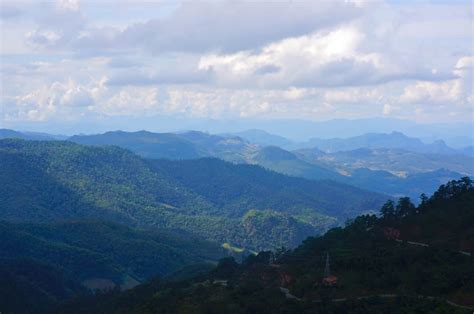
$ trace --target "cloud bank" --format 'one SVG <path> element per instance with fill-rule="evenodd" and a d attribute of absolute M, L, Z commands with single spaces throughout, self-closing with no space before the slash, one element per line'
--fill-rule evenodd
<path fill-rule="evenodd" d="M 470 2 L 414 3 L 359 1 L 287 2 L 249 2 L 231 1 L 181 2 L 124 1 L 114 2 L 62 0 L 52 3 L 2 1 L 0 14 L 2 38 L 1 88 L 2 120 L 11 123 L 16 121 L 81 120 L 93 115 L 110 116 L 144 116 L 177 114 L 191 117 L 228 118 L 248 117 L 301 118 L 317 120 L 382 116 L 432 122 L 473 121 L 473 101 L 472 10 Z"/>

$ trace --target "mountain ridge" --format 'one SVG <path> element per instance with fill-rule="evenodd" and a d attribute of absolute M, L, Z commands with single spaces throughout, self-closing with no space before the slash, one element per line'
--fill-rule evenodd
<path fill-rule="evenodd" d="M 0 184 L 4 192 L 0 196 L 0 204 L 3 208 L 0 218 L 12 221 L 50 221 L 68 219 L 97 219 L 102 217 L 134 227 L 182 229 L 207 239 L 212 239 L 220 243 L 229 242 L 235 245 L 243 245 L 247 236 L 241 227 L 241 218 L 249 210 L 275 210 L 289 216 L 304 217 L 313 222 L 312 233 L 322 232 L 326 226 L 325 220 L 335 218 L 341 223 L 350 217 L 375 208 L 388 197 L 383 195 L 359 189 L 335 182 L 319 182 L 287 176 L 252 165 L 234 164 L 212 158 L 176 161 L 144 159 L 127 150 L 114 146 L 86 146 L 70 142 L 58 141 L 41 142 L 18 140 L 0 140 L 0 158 L 2 165 L 0 172 Z M 274 246 L 272 242 L 261 242 L 258 247 Z M 287 243 L 294 243 L 290 235 Z"/>

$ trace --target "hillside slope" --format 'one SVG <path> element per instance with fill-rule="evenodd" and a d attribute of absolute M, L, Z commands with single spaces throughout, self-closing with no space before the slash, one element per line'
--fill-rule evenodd
<path fill-rule="evenodd" d="M 460 249 L 474 251 L 474 236 L 471 225 L 474 211 L 474 185 L 468 177 L 444 185 L 430 198 L 416 208 L 403 197 L 392 207 L 387 203 L 383 209 L 383 216 L 366 215 L 356 218 L 344 228 L 334 228 L 321 237 L 309 238 L 293 251 L 265 252 L 249 257 L 240 265 L 230 258 L 222 259 L 216 268 L 207 274 L 179 282 L 154 281 L 127 292 L 95 298 L 77 299 L 61 308 L 75 312 L 86 311 L 90 313 L 152 313 L 159 311 L 166 313 L 221 313 L 225 312 L 240 313 L 258 312 L 265 313 L 430 313 L 471 313 L 474 308 L 474 270 L 473 257 Z M 427 242 L 418 243 L 411 240 L 418 234 Z M 399 230 L 400 234 L 388 231 Z"/>
<path fill-rule="evenodd" d="M 0 219 L 12 221 L 60 221 L 66 219 L 105 219 L 129 225 L 155 229 L 160 228 L 183 230 L 220 243 L 230 242 L 235 245 L 244 246 L 249 235 L 242 226 L 244 215 L 251 210 L 277 211 L 281 215 L 291 216 L 297 223 L 291 225 L 308 231 L 307 224 L 312 226 L 311 233 L 304 236 L 321 232 L 331 224 L 343 222 L 349 217 L 376 209 L 387 197 L 330 181 L 316 182 L 285 176 L 256 166 L 244 165 L 235 165 L 215 159 L 208 159 L 184 161 L 146 160 L 126 150 L 113 146 L 103 147 L 85 146 L 67 142 L 42 142 L 15 140 L 1 140 L 0 145 L 0 187 L 2 191 L 0 198 Z M 258 241 L 258 249 L 283 244 L 270 239 Z M 301 237 L 289 237 L 285 246 L 297 244 Z"/>
<path fill-rule="evenodd" d="M 129 149 L 142 156 L 153 158 L 182 159 L 195 159 L 201 157 L 213 157 L 232 162 L 258 165 L 287 175 L 301 177 L 313 180 L 322 180 L 329 179 L 377 192 L 395 196 L 408 195 L 415 198 L 422 192 L 430 194 L 443 182 L 472 174 L 471 157 L 458 155 L 457 151 L 443 148 L 442 144 L 424 144 L 418 139 L 409 137 L 397 132 L 389 134 L 368 134 L 348 139 L 316 140 L 303 145 L 321 145 L 322 149 L 339 152 L 329 153 L 313 147 L 291 152 L 276 146 L 263 146 L 253 142 L 248 142 L 237 136 L 220 136 L 194 131 L 175 134 L 168 133 L 136 132 L 115 131 L 102 134 L 70 137 L 71 141 L 91 145 L 115 145 Z M 441 168 L 449 170 L 440 172 Z"/>
<path fill-rule="evenodd" d="M 8 223 L 0 220 L 0 311 L 8 313 L 44 313 L 45 309 L 59 302 L 95 289 L 127 289 L 153 277 L 168 275 L 188 265 L 199 263 L 215 262 L 223 253 L 223 249 L 216 245 L 193 237 L 154 231 L 135 230 L 121 225 L 108 222 L 84 221 L 53 223 Z"/>
<path fill-rule="evenodd" d="M 222 249 L 216 245 L 209 242 L 203 241 L 189 235 L 184 236 L 160 231 L 138 230 L 114 223 L 95 221 L 84 221 L 53 223 L 10 223 L 3 221 L 0 225 L 0 231 L 2 238 L 0 245 L 0 258 L 26 258 L 39 260 L 50 265 L 64 269 L 73 277 L 80 282 L 94 278 L 105 278 L 121 286 L 125 277 L 130 276 L 139 281 L 155 276 L 162 276 L 168 274 L 188 264 L 215 260 L 222 254 Z"/>

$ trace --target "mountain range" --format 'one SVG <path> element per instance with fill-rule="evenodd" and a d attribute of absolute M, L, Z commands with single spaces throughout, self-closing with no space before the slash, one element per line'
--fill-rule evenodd
<path fill-rule="evenodd" d="M 275 135 L 289 139 L 295 142 L 303 142 L 315 137 L 326 139 L 335 138 L 346 138 L 371 133 L 390 133 L 394 131 L 399 131 L 409 136 L 431 141 L 442 139 L 450 146 L 460 148 L 474 145 L 473 128 L 472 123 L 417 123 L 412 121 L 382 117 L 359 119 L 336 119 L 324 121 L 312 121 L 297 119 L 263 119 L 241 118 L 236 120 L 196 118 L 160 115 L 156 116 L 151 115 L 146 117 L 127 117 L 115 116 L 106 118 L 100 117 L 91 117 L 86 121 L 57 121 L 53 124 L 40 121 L 33 123 L 22 123 L 16 120 L 14 124 L 16 129 L 33 129 L 37 131 L 56 134 L 101 133 L 114 129 L 129 131 L 144 129 L 156 132 L 182 132 L 186 130 L 195 130 L 207 133 L 219 134 L 226 133 L 235 133 L 257 129 Z M 4 120 L 3 128 L 12 128 L 13 123 Z"/>
<path fill-rule="evenodd" d="M 129 132 L 117 131 L 94 135 L 74 135 L 67 140 L 81 144 L 92 145 L 114 145 L 128 149 L 146 158 L 159 159 L 163 158 L 177 160 L 213 157 L 232 162 L 258 165 L 287 175 L 316 180 L 328 179 L 395 196 L 407 195 L 415 199 L 422 193 L 431 193 L 444 181 L 474 174 L 474 157 L 469 156 L 469 150 L 458 151 L 447 146 L 442 142 L 427 144 L 418 139 L 408 137 L 398 132 L 387 134 L 370 134 L 344 139 L 314 140 L 304 143 L 295 143 L 280 137 L 269 134 L 260 130 L 251 130 L 235 134 L 213 135 L 195 131 L 176 133 Z M 277 146 L 267 146 L 268 143 L 278 143 L 288 149 Z M 28 138 L 26 134 L 19 133 L 18 137 Z"/>
<path fill-rule="evenodd" d="M 255 250 L 280 246 L 295 246 L 308 235 L 322 232 L 332 225 L 340 223 L 362 212 L 369 212 L 377 208 L 388 196 L 366 191 L 347 185 L 330 181 L 314 181 L 287 176 L 252 165 L 230 163 L 210 158 L 177 161 L 145 159 L 127 150 L 113 146 L 86 146 L 65 141 L 31 141 L 6 139 L 0 141 L 1 180 L 0 219 L 16 222 L 46 222 L 76 219 L 103 219 L 136 227 L 181 230 L 221 244 L 226 243 Z M 288 226 L 286 235 L 276 234 L 274 238 L 270 237 L 261 230 L 259 224 L 271 222 L 269 227 Z M 264 211 L 265 216 L 247 216 L 250 210 Z M 267 221 L 260 217 L 274 217 Z"/>
<path fill-rule="evenodd" d="M 337 147 L 350 146 L 351 150 L 318 147 L 287 149 L 230 134 L 213 135 L 195 131 L 176 133 L 128 132 L 118 131 L 95 135 L 78 135 L 65 139 L 45 134 L 1 130 L 0 149 L 0 287 L 0 310 L 9 312 L 29 313 L 29 307 L 42 314 L 58 307 L 59 312 L 87 311 L 93 313 L 97 304 L 106 305 L 98 312 L 133 312 L 145 302 L 150 309 L 155 308 L 147 298 L 156 295 L 160 307 L 172 303 L 199 310 L 202 305 L 196 297 L 216 300 L 223 296 L 223 303 L 209 303 L 212 309 L 225 309 L 227 304 L 234 304 L 227 292 L 241 299 L 241 306 L 259 306 L 265 294 L 278 303 L 268 303 L 261 307 L 288 306 L 276 283 L 294 298 L 309 300 L 326 297 L 327 291 L 314 283 L 320 281 L 314 263 L 321 260 L 323 251 L 330 250 L 335 259 L 334 270 L 345 279 L 335 298 L 347 297 L 350 292 L 391 293 L 381 281 L 368 281 L 364 262 L 380 269 L 377 276 L 386 281 L 394 280 L 385 265 L 396 265 L 408 253 L 414 266 L 390 269 L 408 282 L 393 283 L 397 294 L 433 293 L 438 298 L 448 298 L 462 304 L 469 298 L 470 286 L 459 288 L 460 279 L 470 272 L 465 260 L 435 250 L 428 255 L 384 240 L 384 228 L 395 228 L 403 233 L 405 241 L 415 241 L 470 252 L 472 248 L 472 233 L 468 227 L 472 210 L 472 182 L 467 178 L 441 186 L 430 199 L 423 196 L 417 207 L 404 197 L 388 212 L 394 195 L 416 196 L 434 191 L 439 184 L 472 172 L 472 157 L 449 152 L 430 153 L 400 144 L 411 140 L 400 134 L 376 135 L 380 140 L 358 140 Z M 269 249 L 280 252 L 274 256 L 286 276 L 268 270 Z M 423 275 L 419 265 L 454 279 L 429 281 L 433 273 Z M 89 292 L 116 290 L 102 300 Z M 424 288 L 407 279 L 414 277 L 430 283 Z M 232 259 L 216 260 L 225 255 L 244 261 L 239 265 Z M 194 287 L 203 283 L 206 292 L 196 292 Z M 294 258 L 313 260 L 310 264 L 295 262 Z M 218 288 L 228 284 L 232 289 L 224 293 Z M 373 215 L 382 206 L 384 214 L 379 218 Z M 367 256 L 377 256 L 377 263 L 369 262 Z M 123 308 L 115 297 L 132 306 Z M 170 298 L 167 291 L 172 291 L 179 299 Z M 168 279 L 148 282 L 157 276 Z M 435 264 L 443 258 L 449 263 Z M 455 271 L 447 264 L 457 264 Z M 274 136 L 274 143 L 283 140 Z M 252 129 L 251 134 L 263 134 Z"/>
<path fill-rule="evenodd" d="M 328 179 L 395 196 L 407 195 L 415 199 L 422 193 L 430 193 L 447 180 L 473 174 L 474 157 L 458 154 L 455 150 L 443 145 L 439 148 L 437 144 L 423 144 L 420 140 L 407 137 L 400 133 L 382 134 L 370 134 L 352 139 L 324 141 L 333 153 L 324 151 L 319 148 L 299 149 L 292 151 L 276 146 L 264 146 L 234 135 L 219 136 L 195 131 L 179 133 L 125 132 L 120 131 L 88 136 L 73 136 L 69 140 L 82 144 L 97 145 L 117 145 L 131 150 L 145 157 L 176 159 L 191 159 L 209 156 L 236 163 L 255 164 L 287 175 L 301 177 L 313 180 L 321 180 Z M 254 130 L 250 134 L 263 134 Z M 432 150 L 439 153 L 425 153 Z M 355 148 L 348 152 L 345 148 Z M 340 147 L 340 151 L 333 147 Z M 384 142 L 388 148 L 384 148 Z"/>

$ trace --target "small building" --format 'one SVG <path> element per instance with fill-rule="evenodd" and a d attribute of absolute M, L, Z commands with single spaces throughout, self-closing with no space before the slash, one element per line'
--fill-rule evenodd
<path fill-rule="evenodd" d="M 332 276 L 324 277 L 323 280 L 323 285 L 330 286 L 337 284 L 338 278 L 336 276 L 330 275 Z"/>
<path fill-rule="evenodd" d="M 382 229 L 384 234 L 387 238 L 396 240 L 400 239 L 400 230 L 397 229 L 392 227 L 386 227 Z"/>

